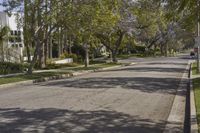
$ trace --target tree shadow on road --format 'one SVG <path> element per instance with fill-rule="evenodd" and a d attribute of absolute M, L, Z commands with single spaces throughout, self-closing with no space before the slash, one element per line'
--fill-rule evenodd
<path fill-rule="evenodd" d="M 164 121 L 153 121 L 149 119 L 142 119 L 136 116 L 132 116 L 125 114 L 113 111 L 102 111 L 104 110 L 96 111 L 76 111 L 60 109 L 50 108 L 43 109 L 27 110 L 20 109 L 14 108 L 8 109 L 0 109 L 0 133 L 22 133 L 27 132 L 36 133 L 40 132 L 45 133 L 160 133 L 164 130 L 166 122 Z"/>
<path fill-rule="evenodd" d="M 181 78 L 184 71 L 185 73 L 185 68 L 183 67 L 178 68 L 162 67 L 158 67 L 153 65 L 152 67 L 124 67 L 120 69 L 112 70 L 104 72 L 103 73 L 107 75 L 111 75 L 112 76 L 102 77 L 99 76 L 86 78 L 87 77 L 62 80 L 56 81 L 39 84 L 37 85 L 48 86 L 63 87 L 77 89 L 107 89 L 114 88 L 131 89 L 138 90 L 142 92 L 151 93 L 156 93 L 171 94 L 175 95 L 176 91 L 180 84 Z M 143 73 L 132 77 L 127 75 L 127 76 L 122 72 L 129 72 L 133 74 L 135 74 L 131 72 L 139 72 Z M 162 72 L 161 76 L 155 74 L 154 77 L 150 77 L 152 75 L 150 74 L 145 74 L 145 72 Z M 171 77 L 166 75 L 165 73 L 171 73 L 175 76 Z M 186 78 L 184 83 L 186 87 L 187 82 Z M 117 76 L 119 74 L 118 72 L 122 73 L 122 76 Z M 182 95 L 186 95 L 184 91 L 183 94 L 179 93 Z M 149 77 L 145 77 L 145 75 L 148 75 Z M 114 77 L 114 76 L 116 73 L 116 77 Z"/>
<path fill-rule="evenodd" d="M 170 73 L 168 72 L 173 73 L 183 73 L 185 70 L 185 68 L 177 68 L 163 67 L 158 67 L 152 66 L 154 67 L 129 67 L 116 70 L 111 70 L 114 71 L 126 71 L 135 72 L 133 71 L 138 72 L 158 72 L 167 73 L 165 72 Z"/>
<path fill-rule="evenodd" d="M 149 62 L 151 63 L 147 63 L 145 64 L 152 65 L 176 65 L 183 66 L 187 66 L 189 64 L 186 62 Z"/>
<path fill-rule="evenodd" d="M 53 82 L 49 82 L 42 85 L 44 86 L 48 86 L 63 87 L 77 89 L 102 89 L 119 88 L 119 87 L 123 89 L 132 89 L 137 90 L 148 93 L 157 93 L 175 94 L 180 82 L 180 79 L 176 78 L 162 78 L 142 77 L 108 77 L 102 78 L 98 77 L 95 77 L 91 78 L 82 78 L 78 80 L 65 80 Z M 187 83 L 188 82 L 184 83 L 187 84 Z"/>

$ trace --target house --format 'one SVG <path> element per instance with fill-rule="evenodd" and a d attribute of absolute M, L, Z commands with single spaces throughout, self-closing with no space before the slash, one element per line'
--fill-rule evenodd
<path fill-rule="evenodd" d="M 24 47 L 23 36 L 23 28 L 18 25 L 17 20 L 19 18 L 19 14 L 15 13 L 14 13 L 10 16 L 8 16 L 8 14 L 4 12 L 0 12 L 0 27 L 8 26 L 10 28 L 10 32 L 7 39 L 5 39 L 3 43 L 3 47 L 1 47 L 1 51 L 4 53 L 1 52 L 0 57 L 2 59 L 5 61 L 14 62 L 20 62 L 22 60 Z"/>

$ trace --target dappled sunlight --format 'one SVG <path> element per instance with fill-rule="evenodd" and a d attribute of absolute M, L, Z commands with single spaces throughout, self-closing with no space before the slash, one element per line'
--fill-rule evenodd
<path fill-rule="evenodd" d="M 0 109 L 0 131 L 3 132 L 16 133 L 29 132 L 58 133 L 64 132 L 71 133 L 75 133 L 79 132 L 84 133 L 101 133 L 99 132 L 106 133 L 160 133 L 164 130 L 166 122 L 164 121 L 154 121 L 150 119 L 143 119 L 138 116 L 132 116 L 125 114 L 113 111 L 100 110 L 98 111 L 82 111 L 84 110 L 77 111 L 62 109 L 51 108 L 37 109 L 31 109 L 9 108 L 4 109 Z"/>

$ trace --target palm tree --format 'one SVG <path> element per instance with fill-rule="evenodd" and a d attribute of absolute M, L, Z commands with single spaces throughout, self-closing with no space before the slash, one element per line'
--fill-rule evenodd
<path fill-rule="evenodd" d="M 4 43 L 3 42 L 8 39 L 9 34 L 8 33 L 10 32 L 10 28 L 7 26 L 1 26 L 0 29 L 0 42 L 1 56 L 0 54 L 1 58 L 1 61 L 4 61 Z"/>

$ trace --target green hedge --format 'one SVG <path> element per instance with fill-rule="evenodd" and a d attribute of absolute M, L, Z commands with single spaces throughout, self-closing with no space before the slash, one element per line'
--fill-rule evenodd
<path fill-rule="evenodd" d="M 68 58 L 72 58 L 73 60 L 73 62 L 77 62 L 78 60 L 78 56 L 76 54 L 72 54 L 64 53 L 59 57 L 62 59 Z"/>
<path fill-rule="evenodd" d="M 6 62 L 0 62 L 0 74 L 9 74 L 16 73 L 20 73 L 24 71 L 25 67 L 23 64 L 16 63 Z"/>
<path fill-rule="evenodd" d="M 48 64 L 47 63 L 46 68 L 43 68 L 48 70 L 51 69 L 57 69 L 71 67 L 76 67 L 80 65 L 76 63 L 62 64 L 58 64 L 50 63 L 52 64 Z"/>
<path fill-rule="evenodd" d="M 143 46 L 136 45 L 135 48 L 135 49 L 137 52 L 138 53 L 145 53 L 146 50 L 144 49 L 147 47 Z"/>

